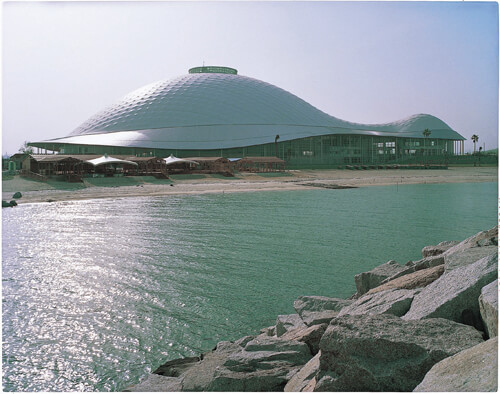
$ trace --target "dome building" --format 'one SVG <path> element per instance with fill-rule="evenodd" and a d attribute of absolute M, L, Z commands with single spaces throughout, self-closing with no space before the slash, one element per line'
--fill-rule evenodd
<path fill-rule="evenodd" d="M 114 104 L 93 116 L 66 137 L 30 143 L 31 146 L 66 154 L 125 154 L 139 156 L 167 157 L 172 154 L 178 157 L 220 157 L 233 158 L 249 156 L 276 156 L 284 160 L 288 167 L 330 167 L 342 164 L 366 164 L 410 162 L 424 156 L 435 159 L 454 154 L 463 146 L 463 137 L 438 118 L 424 114 L 415 115 L 403 120 L 384 124 L 363 124 L 344 121 L 323 112 L 287 91 L 268 83 L 238 74 L 236 69 L 226 67 L 204 66 L 190 69 L 188 74 L 174 79 L 152 83 L 129 94 Z M 431 135 L 422 135 L 427 128 Z"/>

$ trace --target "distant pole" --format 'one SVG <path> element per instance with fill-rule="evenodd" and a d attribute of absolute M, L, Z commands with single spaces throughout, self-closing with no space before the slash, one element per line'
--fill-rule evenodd
<path fill-rule="evenodd" d="M 275 137 L 275 157 L 278 157 L 277 148 L 277 142 L 280 137 L 278 134 Z"/>

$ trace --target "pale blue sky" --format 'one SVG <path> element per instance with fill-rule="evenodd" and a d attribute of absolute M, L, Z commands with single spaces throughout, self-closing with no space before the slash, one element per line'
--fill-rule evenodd
<path fill-rule="evenodd" d="M 345 120 L 364 123 L 382 123 L 398 120 L 414 114 L 428 113 L 438 117 L 467 138 L 465 150 L 472 150 L 471 135 L 478 134 L 480 144 L 488 149 L 498 147 L 498 6 L 495 2 L 156 2 L 3 2 L 3 125 L 2 152 L 15 153 L 25 140 L 36 141 L 65 136 L 91 116 L 131 91 L 154 81 L 173 78 L 186 73 L 189 68 L 201 65 L 222 65 L 237 68 L 240 74 L 263 80 L 289 91 L 329 114 Z"/>

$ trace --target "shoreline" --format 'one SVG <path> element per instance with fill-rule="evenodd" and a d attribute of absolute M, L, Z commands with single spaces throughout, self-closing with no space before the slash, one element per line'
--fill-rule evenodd
<path fill-rule="evenodd" d="M 109 178 L 109 184 L 99 186 L 90 184 L 83 185 L 67 184 L 63 182 L 53 182 L 45 183 L 24 179 L 17 176 L 10 180 L 2 180 L 2 200 L 11 201 L 13 193 L 20 191 L 24 197 L 17 201 L 19 204 L 64 201 L 84 200 L 108 198 L 117 198 L 204 194 L 211 193 L 227 193 L 269 191 L 309 190 L 319 188 L 383 186 L 405 184 L 469 183 L 486 182 L 498 182 L 498 167 L 451 167 L 446 170 L 304 170 L 287 171 L 286 175 L 277 176 L 249 173 L 241 173 L 233 178 L 222 178 L 208 175 L 203 178 L 185 176 L 179 179 L 174 176 L 172 181 L 160 181 L 150 177 L 133 177 L 125 182 L 123 179 Z"/>
<path fill-rule="evenodd" d="M 300 296 L 292 303 L 296 313 L 277 316 L 275 324 L 261 329 L 258 334 L 251 334 L 235 340 L 218 342 L 214 349 L 194 356 L 170 360 L 160 365 L 136 384 L 125 388 L 124 392 L 193 392 L 197 391 L 256 392 L 317 392 L 453 392 L 466 391 L 481 392 L 498 390 L 498 225 L 489 230 L 480 232 L 462 241 L 446 241 L 422 248 L 422 259 L 401 265 L 392 260 L 354 276 L 356 293 L 348 299 L 313 295 Z"/>

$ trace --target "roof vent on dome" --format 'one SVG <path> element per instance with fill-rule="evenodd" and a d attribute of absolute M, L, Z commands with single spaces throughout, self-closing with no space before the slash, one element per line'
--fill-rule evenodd
<path fill-rule="evenodd" d="M 235 75 L 237 74 L 237 70 L 233 68 L 220 66 L 203 66 L 199 67 L 196 67 L 189 69 L 189 74 L 202 73 L 214 73 L 231 74 Z"/>

